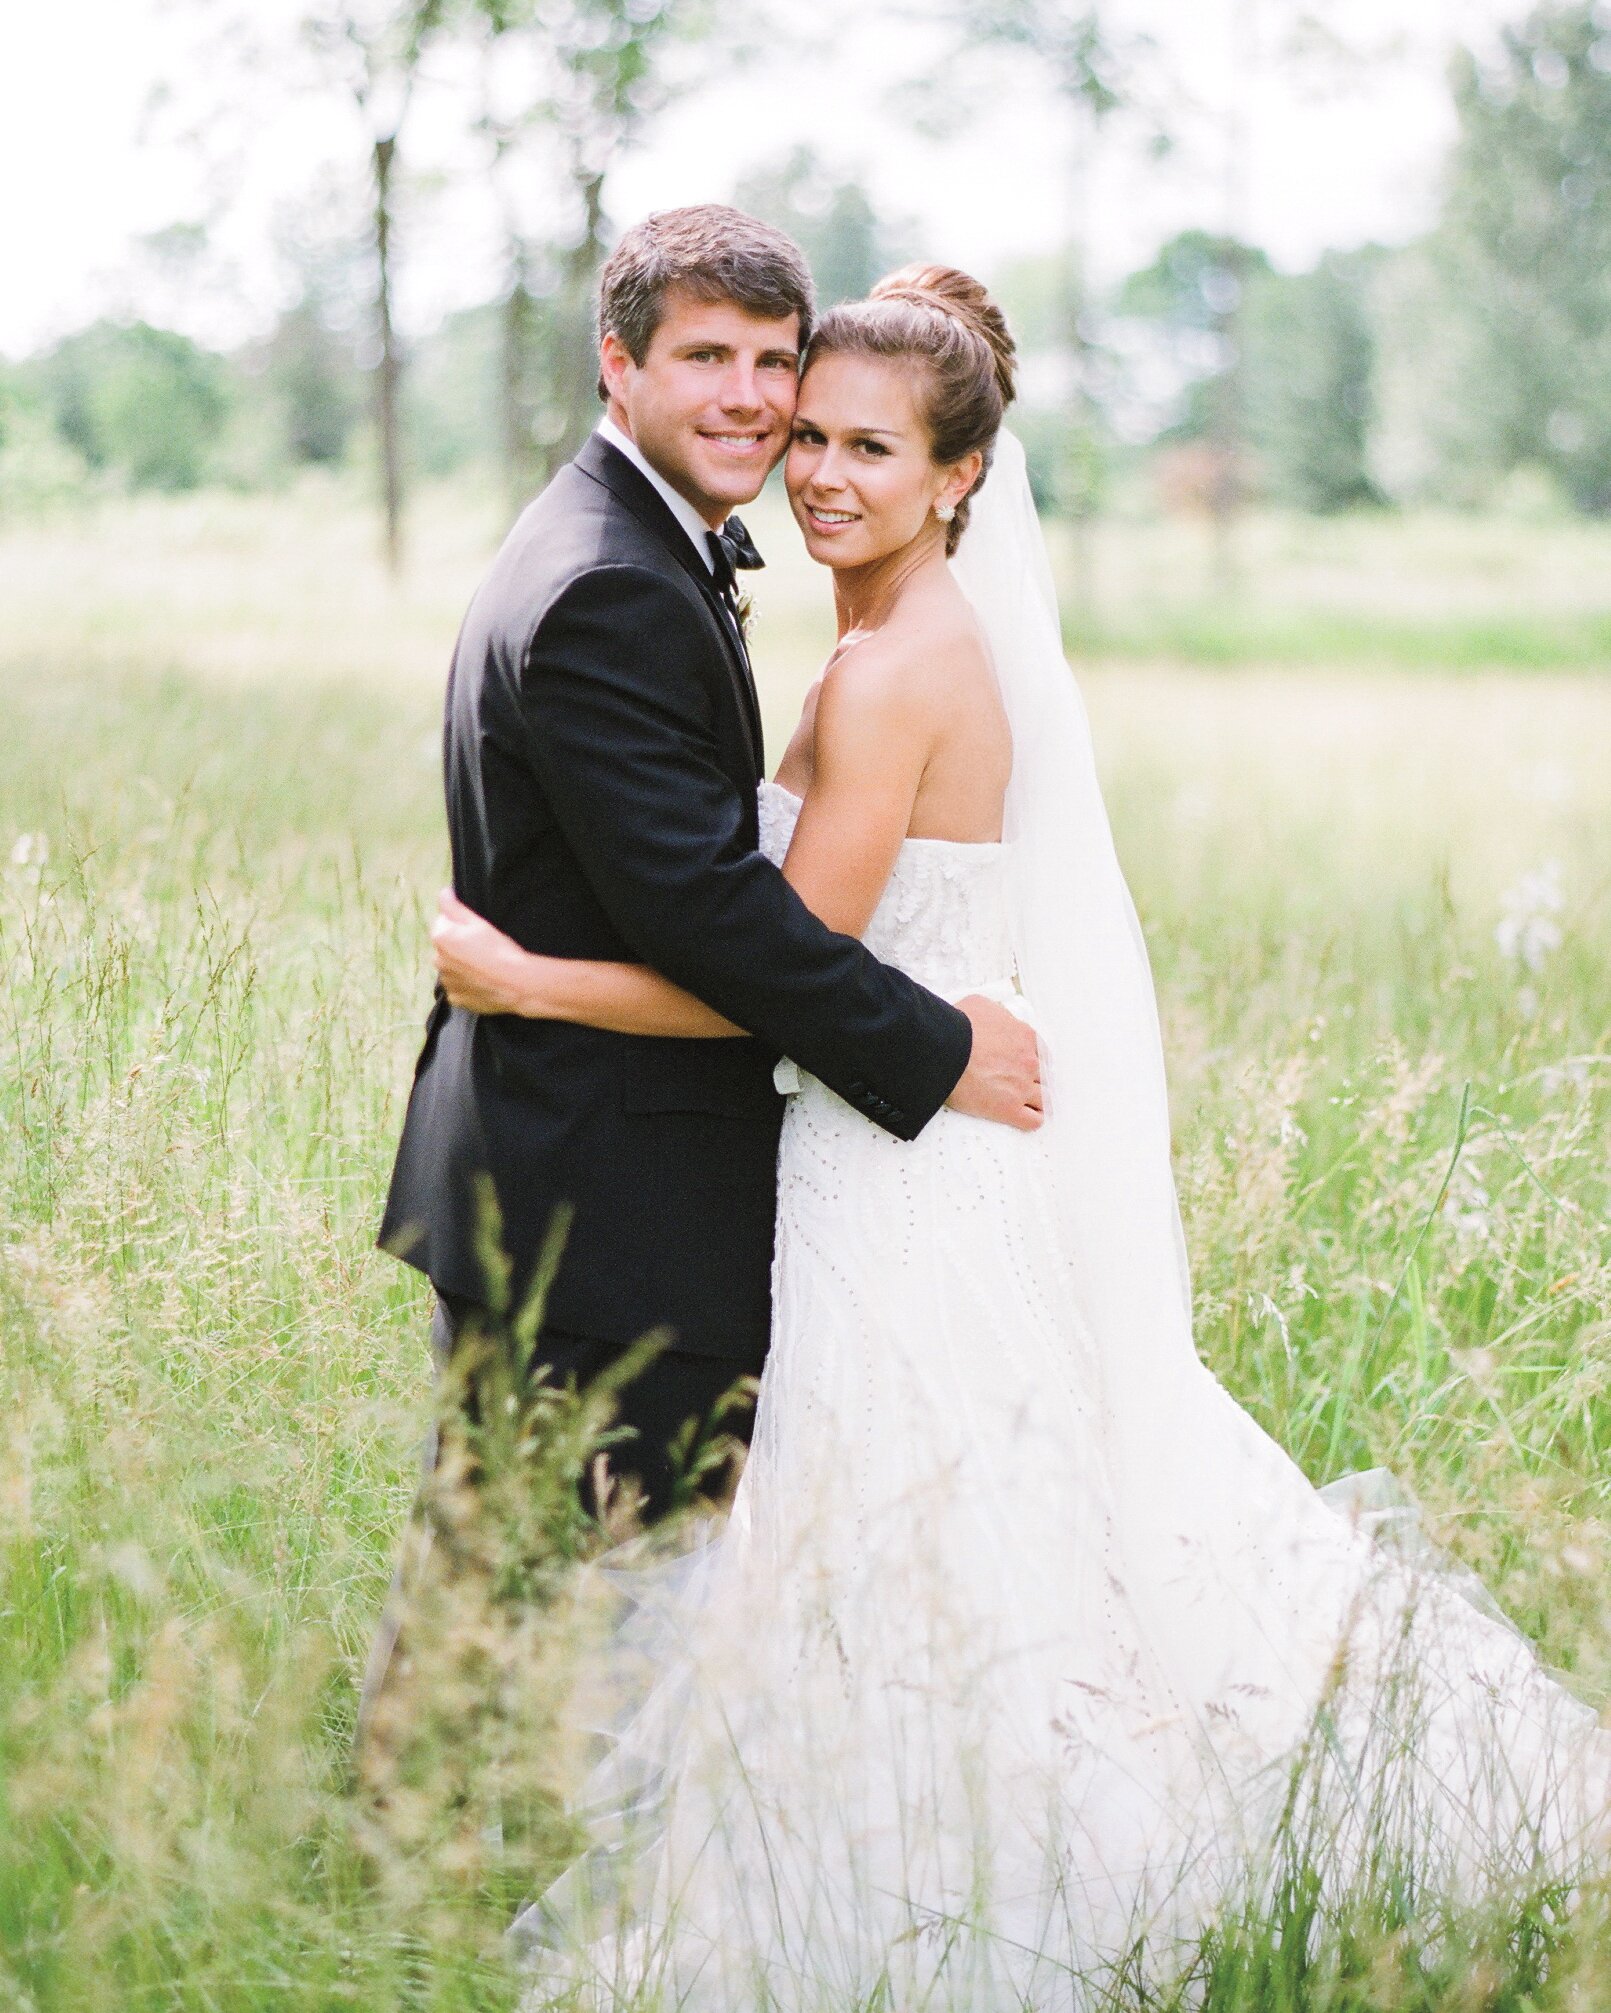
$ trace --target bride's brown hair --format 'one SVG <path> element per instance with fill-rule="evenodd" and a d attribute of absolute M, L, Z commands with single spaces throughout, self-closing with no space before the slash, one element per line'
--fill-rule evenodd
<path fill-rule="evenodd" d="M 920 263 L 903 267 L 878 282 L 867 299 L 833 307 L 822 318 L 808 346 L 806 364 L 828 354 L 857 355 L 919 364 L 924 387 L 920 405 L 930 438 L 930 454 L 936 465 L 950 465 L 977 451 L 984 457 L 980 474 L 947 528 L 946 551 L 954 552 L 967 522 L 971 501 L 989 471 L 996 436 L 1015 393 L 1016 349 L 1001 310 L 978 280 L 949 266 Z"/>

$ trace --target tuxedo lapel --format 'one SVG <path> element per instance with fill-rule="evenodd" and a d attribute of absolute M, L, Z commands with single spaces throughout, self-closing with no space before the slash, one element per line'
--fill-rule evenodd
<path fill-rule="evenodd" d="M 576 455 L 574 465 L 602 486 L 654 533 L 676 564 L 695 582 L 710 610 L 723 642 L 725 658 L 759 778 L 764 768 L 762 727 L 758 695 L 747 650 L 720 596 L 709 568 L 694 548 L 686 532 L 642 473 L 623 455 L 594 432 Z"/>

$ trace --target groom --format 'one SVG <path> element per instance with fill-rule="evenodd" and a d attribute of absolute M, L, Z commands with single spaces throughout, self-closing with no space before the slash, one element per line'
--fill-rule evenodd
<path fill-rule="evenodd" d="M 734 569 L 761 564 L 731 508 L 754 498 L 789 442 L 800 355 L 814 315 L 811 280 L 799 249 L 780 232 L 728 207 L 700 206 L 654 215 L 625 234 L 601 276 L 601 426 L 519 519 L 472 602 L 456 647 L 447 691 L 444 766 L 454 890 L 463 901 L 533 951 L 650 965 L 750 1031 L 751 1039 L 673 1041 L 452 1009 L 439 995 L 428 1022 L 381 1229 L 381 1243 L 434 1281 L 438 1356 L 490 1298 L 477 1243 L 487 1182 L 496 1197 L 518 1305 L 557 1209 L 575 1209 L 564 1257 L 547 1299 L 537 1358 L 557 1381 L 587 1382 L 653 1326 L 669 1327 L 673 1341 L 623 1392 L 611 1464 L 653 1519 L 692 1485 L 678 1465 L 690 1431 L 706 1429 L 735 1381 L 759 1373 L 767 1346 L 780 1099 L 771 1072 L 786 1053 L 889 1133 L 910 1140 L 943 1105 L 1013 1123 L 1039 1083 L 1034 1037 L 1014 1016 L 984 999 L 948 1005 L 816 920 L 757 848 L 757 784 L 763 773 L 760 714 L 739 614 Z"/>

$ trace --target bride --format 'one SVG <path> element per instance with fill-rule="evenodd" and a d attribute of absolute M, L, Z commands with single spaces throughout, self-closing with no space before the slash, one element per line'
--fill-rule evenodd
<path fill-rule="evenodd" d="M 1217 1915 L 1306 1877 L 1328 1901 L 1386 1880 L 1418 1911 L 1570 1877 L 1608 1843 L 1611 1740 L 1505 1623 L 1310 1484 L 1198 1362 L 1174 1191 L 1157 1012 L 1144 947 L 1114 853 L 1019 444 L 1000 427 L 1014 384 L 1007 326 L 980 286 L 949 268 L 914 267 L 827 316 L 810 344 L 785 479 L 809 553 L 833 572 L 840 638 L 761 806 L 762 845 L 817 914 L 943 995 L 992 991 L 1035 1020 L 1048 1055 L 1046 1123 L 1020 1133 L 944 1110 L 913 1143 L 897 1141 L 786 1063 L 772 1341 L 749 1456 L 726 1528 L 678 1567 L 645 1575 L 629 1640 L 647 1677 L 592 1785 L 595 1847 L 521 1922 L 549 1974 L 604 2005 L 645 1997 L 714 2008 L 1097 2007 L 1126 1981 L 1174 1975 Z M 449 997 L 477 1006 L 697 1039 L 740 1032 L 650 970 L 531 957 L 454 905 L 438 946 Z"/>

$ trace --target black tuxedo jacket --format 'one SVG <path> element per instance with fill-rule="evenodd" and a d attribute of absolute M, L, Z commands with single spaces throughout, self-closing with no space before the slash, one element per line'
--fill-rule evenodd
<path fill-rule="evenodd" d="M 380 1241 L 451 1293 L 486 1303 L 489 1285 L 477 1235 L 489 1179 L 520 1294 L 558 1205 L 574 1205 L 574 1223 L 546 1313 L 552 1329 L 624 1344 L 666 1322 L 680 1347 L 758 1365 L 767 1339 L 780 1100 L 771 1082 L 775 1058 L 786 1053 L 897 1137 L 912 1138 L 945 1101 L 965 1067 L 972 1039 L 966 1017 L 817 921 L 756 847 L 762 728 L 748 661 L 700 557 L 656 491 L 629 461 L 595 436 L 520 517 L 471 604 L 453 658 L 446 700 L 444 765 L 454 889 L 465 902 L 533 951 L 649 964 L 752 1032 L 754 1038 L 698 1041 L 625 1036 L 564 1023 L 468 1014 L 438 999 L 428 1021 L 382 1226 Z"/>

